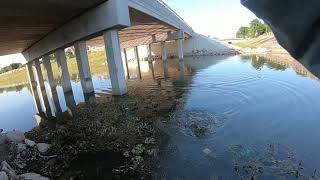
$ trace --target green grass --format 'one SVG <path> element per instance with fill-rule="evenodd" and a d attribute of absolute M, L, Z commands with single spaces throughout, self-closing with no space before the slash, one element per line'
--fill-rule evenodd
<path fill-rule="evenodd" d="M 94 76 L 94 74 L 98 74 L 103 72 L 108 73 L 108 68 L 107 68 L 105 52 L 91 52 L 87 55 L 89 56 L 89 61 L 91 72 Z M 15 84 L 28 83 L 28 78 L 26 68 L 21 68 L 21 70 L 19 71 L 3 75 L 0 75 L 0 87 L 9 86 L 14 86 Z M 78 70 L 77 63 L 75 58 L 68 58 L 67 61 L 68 64 L 69 74 L 78 74 Z M 55 79 L 58 79 L 60 74 L 56 61 L 52 61 L 52 67 Z M 42 66 L 42 71 L 44 76 L 46 77 L 46 74 L 43 67 Z"/>

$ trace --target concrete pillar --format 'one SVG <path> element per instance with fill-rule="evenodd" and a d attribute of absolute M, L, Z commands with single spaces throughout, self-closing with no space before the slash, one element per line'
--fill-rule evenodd
<path fill-rule="evenodd" d="M 167 61 L 168 57 L 167 58 L 167 53 L 166 42 L 161 42 L 161 46 L 162 58 L 163 61 Z"/>
<path fill-rule="evenodd" d="M 88 104 L 96 104 L 96 100 L 95 93 L 88 93 L 90 94 L 86 94 L 84 95 L 85 99 L 85 102 Z"/>
<path fill-rule="evenodd" d="M 155 77 L 154 72 L 152 61 L 152 44 L 149 44 L 147 47 L 148 56 L 148 60 L 149 70 L 151 70 L 152 75 L 153 79 Z"/>
<path fill-rule="evenodd" d="M 64 94 L 66 103 L 67 109 L 68 114 L 73 117 L 75 117 L 76 113 L 76 104 L 73 93 L 74 92 L 70 91 L 65 93 Z"/>
<path fill-rule="evenodd" d="M 52 96 L 52 100 L 54 103 L 54 107 L 55 109 L 56 115 L 60 115 L 62 112 L 56 88 L 56 84 L 54 78 L 53 72 L 50 60 L 50 57 L 48 55 L 43 57 L 43 64 L 45 69 L 47 73 L 49 85 L 50 87 L 50 91 Z"/>
<path fill-rule="evenodd" d="M 121 55 L 121 54 L 118 31 L 119 30 L 112 30 L 106 31 L 103 35 L 104 38 L 107 57 L 107 60 L 112 87 L 113 96 L 114 95 L 123 95 L 127 93 L 127 88 L 124 71 Z"/>
<path fill-rule="evenodd" d="M 152 62 L 152 46 L 151 48 L 152 44 L 148 44 L 147 49 L 148 57 L 148 61 L 151 62 Z"/>
<path fill-rule="evenodd" d="M 50 106 L 50 105 L 46 91 L 46 90 L 43 77 L 40 63 L 39 59 L 38 59 L 34 61 L 35 69 L 35 73 L 37 78 L 38 84 L 40 88 L 40 97 L 42 98 L 44 105 L 45 111 L 48 117 L 52 117 L 52 112 Z"/>
<path fill-rule="evenodd" d="M 123 51 L 124 51 L 124 53 L 125 61 L 127 74 L 127 78 L 130 79 L 130 76 L 128 62 L 127 54 L 127 50 L 125 47 Z"/>
<path fill-rule="evenodd" d="M 80 79 L 83 91 L 84 94 L 91 93 L 95 92 L 94 91 L 94 87 L 92 81 L 91 73 L 89 63 L 87 51 L 86 41 L 78 41 L 80 42 L 76 42 L 74 46 L 75 50 L 75 53 L 78 67 Z"/>
<path fill-rule="evenodd" d="M 72 91 L 71 80 L 70 82 L 70 77 L 67 64 L 66 57 L 64 49 L 58 49 L 55 54 L 57 61 L 60 73 L 61 73 L 61 80 L 62 86 L 64 93 L 66 93 Z"/>
<path fill-rule="evenodd" d="M 27 71 L 29 82 L 31 89 L 31 90 L 36 107 L 38 113 L 40 114 L 44 114 L 42 110 L 39 94 L 37 87 L 37 82 L 36 82 L 34 74 L 32 65 L 31 63 L 27 63 Z"/>
<path fill-rule="evenodd" d="M 179 79 L 180 81 L 184 81 L 185 79 L 185 73 L 184 75 L 185 70 L 185 66 L 184 61 L 179 61 Z"/>
<path fill-rule="evenodd" d="M 164 78 L 168 78 L 168 61 L 163 61 L 163 66 L 164 74 Z"/>
<path fill-rule="evenodd" d="M 176 40 L 178 48 L 178 56 L 179 60 L 183 60 L 184 56 L 183 47 L 183 39 L 179 39 L 177 40 Z"/>
<path fill-rule="evenodd" d="M 137 61 L 137 65 L 138 77 L 141 81 L 142 78 L 140 65 L 140 61 L 138 47 L 137 45 L 136 47 L 134 47 L 135 58 Z"/>

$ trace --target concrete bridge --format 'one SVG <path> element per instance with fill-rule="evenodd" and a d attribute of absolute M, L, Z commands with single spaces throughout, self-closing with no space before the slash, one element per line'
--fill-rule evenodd
<path fill-rule="evenodd" d="M 149 62 L 151 62 L 153 44 L 159 44 L 162 60 L 167 61 L 167 43 L 171 42 L 170 50 L 175 49 L 178 58 L 183 60 L 185 51 L 184 44 L 187 39 L 192 39 L 193 36 L 202 37 L 195 34 L 190 26 L 169 7 L 160 0 L 76 0 L 57 0 L 53 1 L 43 0 L 32 0 L 27 2 L 18 0 L 7 0 L 1 4 L 0 11 L 0 55 L 4 55 L 16 53 L 22 53 L 27 61 L 27 69 L 29 80 L 37 109 L 40 114 L 46 109 L 46 114 L 51 115 L 49 102 L 42 73 L 41 62 L 46 70 L 50 87 L 51 97 L 56 97 L 57 92 L 49 55 L 55 54 L 61 75 L 62 88 L 65 94 L 72 92 L 71 82 L 70 80 L 66 58 L 65 49 L 71 46 L 74 46 L 78 66 L 81 83 L 84 93 L 87 94 L 94 92 L 89 65 L 87 51 L 87 47 L 86 43 L 97 39 L 104 42 L 107 62 L 109 70 L 112 87 L 112 91 L 114 95 L 122 95 L 127 93 L 126 79 L 125 75 L 129 73 L 128 68 L 126 48 L 134 48 L 134 55 L 139 63 L 139 56 L 138 45 L 147 45 Z M 189 44 L 189 51 L 194 50 Z M 172 48 L 172 42 L 174 42 L 174 48 Z M 42 101 L 44 108 L 41 108 Z M 39 87 L 40 91 L 36 88 Z"/>

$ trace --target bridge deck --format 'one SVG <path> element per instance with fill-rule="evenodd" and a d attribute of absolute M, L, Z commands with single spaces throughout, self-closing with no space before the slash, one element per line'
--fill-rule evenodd
<path fill-rule="evenodd" d="M 42 39 L 48 34 L 62 26 L 86 11 L 108 0 L 76 0 L 56 0 L 52 1 L 44 0 L 32 0 L 28 1 L 12 0 L 5 0 L 0 7 L 0 56 L 15 53 L 21 53 Z M 158 0 L 151 1 L 141 0 L 129 0 L 129 11 L 131 26 L 121 30 L 119 33 L 121 43 L 126 42 L 133 42 L 138 39 L 149 37 L 153 34 L 158 34 L 165 33 L 168 31 L 176 30 L 177 26 L 181 26 L 180 19 L 173 11 L 162 4 L 162 1 Z M 156 9 L 159 9 L 163 8 L 162 12 L 155 12 Z M 150 15 L 152 12 L 154 16 Z"/>

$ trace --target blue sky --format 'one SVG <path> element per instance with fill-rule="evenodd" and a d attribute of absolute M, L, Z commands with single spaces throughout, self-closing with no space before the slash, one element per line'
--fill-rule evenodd
<path fill-rule="evenodd" d="M 213 37 L 223 38 L 227 38 L 234 37 L 236 33 L 240 26 L 248 25 L 251 20 L 256 16 L 240 4 L 240 0 L 164 0 L 167 4 L 181 16 L 195 31 L 204 35 L 209 35 Z M 25 62 L 23 56 L 19 54 L 20 55 L 0 56 L 0 68 L 5 66 L 13 62 Z"/>
<path fill-rule="evenodd" d="M 211 35 L 212 37 L 225 38 L 234 37 L 239 27 L 248 25 L 250 21 L 256 17 L 253 13 L 240 4 L 240 0 L 164 0 L 167 4 L 181 16 L 195 31 L 204 35 Z"/>

